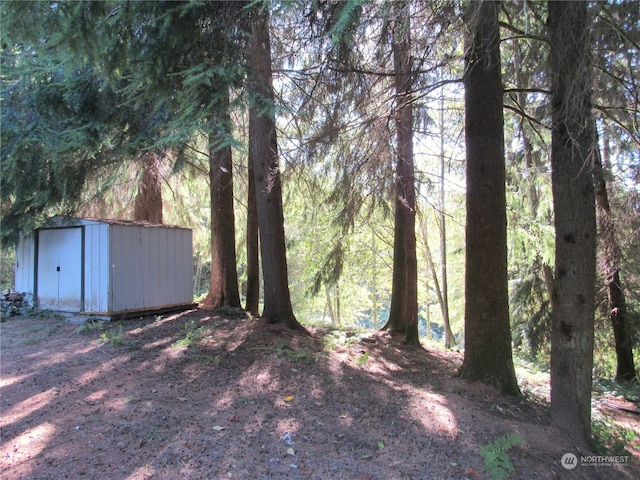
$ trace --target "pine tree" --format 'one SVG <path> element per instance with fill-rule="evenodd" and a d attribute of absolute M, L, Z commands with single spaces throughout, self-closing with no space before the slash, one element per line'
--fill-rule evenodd
<path fill-rule="evenodd" d="M 591 111 L 591 45 L 587 1 L 570 2 L 548 2 L 548 25 L 551 52 L 549 66 L 552 90 L 551 104 L 552 108 L 552 184 L 556 233 L 555 266 L 552 301 L 551 372 L 551 420 L 581 446 L 587 446 L 591 433 L 591 396 L 594 336 L 594 306 L 596 254 L 596 221 L 594 188 L 592 169 L 595 141 Z"/>
<path fill-rule="evenodd" d="M 504 393 L 515 395 L 519 393 L 512 358 L 508 303 L 506 207 L 505 188 L 505 164 L 503 130 L 503 93 L 500 58 L 500 34 L 498 24 L 499 2 L 488 1 L 468 4 L 465 17 L 469 30 L 466 48 L 465 95 L 465 137 L 467 158 L 465 312 L 465 353 L 460 375 L 465 378 L 478 380 L 494 385 Z"/>
<path fill-rule="evenodd" d="M 272 323 L 283 323 L 293 329 L 302 329 L 294 315 L 290 299 L 287 267 L 281 180 L 279 168 L 278 149 L 276 130 L 269 27 L 269 12 L 267 6 L 257 4 L 253 6 L 250 15 L 251 35 L 248 47 L 250 74 L 247 87 L 250 98 L 250 125 L 249 152 L 253 166 L 253 176 L 255 183 L 263 277 L 264 281 L 264 308 L 261 317 Z"/>

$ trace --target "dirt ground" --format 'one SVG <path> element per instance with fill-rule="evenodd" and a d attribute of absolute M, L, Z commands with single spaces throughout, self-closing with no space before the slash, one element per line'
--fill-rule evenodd
<path fill-rule="evenodd" d="M 550 425 L 544 403 L 525 395 L 522 399 L 503 397 L 491 388 L 452 377 L 462 361 L 460 353 L 406 347 L 385 333 L 362 335 L 312 327 L 310 336 L 254 320 L 199 309 L 178 314 L 123 321 L 117 325 L 101 324 L 99 328 L 79 327 L 59 318 L 12 318 L 1 324 L 1 416 L 0 477 L 4 480 L 33 479 L 331 479 L 490 479 L 478 449 L 509 434 L 517 434 L 527 442 L 510 449 L 507 454 L 515 469 L 509 478 L 534 479 L 568 478 L 585 479 L 640 478 L 638 445 L 632 445 L 628 464 L 563 468 L 559 461 L 566 452 L 580 456 L 567 437 Z M 620 421 L 637 422 L 637 415 L 614 411 Z"/>

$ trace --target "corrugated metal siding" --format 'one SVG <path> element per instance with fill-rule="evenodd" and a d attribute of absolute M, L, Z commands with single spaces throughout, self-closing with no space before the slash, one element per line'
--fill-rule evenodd
<path fill-rule="evenodd" d="M 192 230 L 181 230 L 179 236 L 181 243 L 178 251 L 181 255 L 179 268 L 176 274 L 181 290 L 179 294 L 181 298 L 186 298 L 189 303 L 193 301 L 193 280 L 194 268 L 193 253 Z"/>
<path fill-rule="evenodd" d="M 15 280 L 14 287 L 16 292 L 29 293 L 29 301 L 33 301 L 35 265 L 35 238 L 32 236 L 26 236 L 21 235 L 16 250 L 16 257 Z"/>
<path fill-rule="evenodd" d="M 111 310 L 115 312 L 128 310 L 149 309 L 160 307 L 190 303 L 193 299 L 192 286 L 192 242 L 191 231 L 184 229 L 119 225 L 111 226 L 111 249 L 113 253 L 111 262 L 112 300 Z"/>
<path fill-rule="evenodd" d="M 134 277 L 140 266 L 135 263 L 140 257 L 141 251 L 133 240 L 132 232 L 134 227 L 126 227 L 122 225 L 111 225 L 110 245 L 112 253 L 111 268 L 112 300 L 111 311 L 121 311 L 129 309 L 141 308 L 134 300 L 141 293 L 141 287 Z"/>
<path fill-rule="evenodd" d="M 84 269 L 83 282 L 84 302 L 83 311 L 90 313 L 108 314 L 191 304 L 193 300 L 193 266 L 192 233 L 189 229 L 143 225 L 124 222 L 105 221 L 86 219 L 73 219 L 72 225 L 84 226 Z M 16 252 L 15 287 L 17 291 L 34 293 L 35 255 L 35 237 L 25 237 L 20 240 Z"/>
<path fill-rule="evenodd" d="M 103 313 L 109 311 L 109 225 L 96 223 L 85 225 L 85 253 L 84 290 L 85 294 L 84 303 L 84 311 L 89 312 Z"/>

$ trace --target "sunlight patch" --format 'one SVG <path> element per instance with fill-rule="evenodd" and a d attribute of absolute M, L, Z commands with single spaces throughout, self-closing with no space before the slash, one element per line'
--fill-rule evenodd
<path fill-rule="evenodd" d="M 11 442 L 3 442 L 0 451 L 4 451 L 3 458 L 14 464 L 26 461 L 41 453 L 47 446 L 50 439 L 54 434 L 56 429 L 54 425 L 48 422 L 45 422 L 32 428 L 17 436 Z"/>
<path fill-rule="evenodd" d="M 293 418 L 285 418 L 277 420 L 275 427 L 275 433 L 280 437 L 289 434 L 287 437 L 291 437 L 294 433 L 299 431 L 301 427 L 299 421 Z"/>
<path fill-rule="evenodd" d="M 423 394 L 412 398 L 409 410 L 414 420 L 424 426 L 426 430 L 432 431 L 438 435 L 444 436 L 451 439 L 455 439 L 458 434 L 458 424 L 455 416 L 448 406 L 448 401 L 444 396 L 435 394 Z"/>
<path fill-rule="evenodd" d="M 19 421 L 30 415 L 37 410 L 45 407 L 51 400 L 53 396 L 58 394 L 60 390 L 57 388 L 52 388 L 46 391 L 36 394 L 12 406 L 3 408 L 2 419 L 1 425 L 5 425 Z"/>
<path fill-rule="evenodd" d="M 0 388 L 9 386 L 17 383 L 22 381 L 26 378 L 32 374 L 26 374 L 22 375 L 19 375 L 11 376 L 0 378 Z"/>

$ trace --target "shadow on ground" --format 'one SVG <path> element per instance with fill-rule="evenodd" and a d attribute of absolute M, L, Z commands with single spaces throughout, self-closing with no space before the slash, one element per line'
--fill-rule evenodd
<path fill-rule="evenodd" d="M 55 318 L 16 318 L 1 324 L 2 345 L 0 477 L 4 480 L 82 478 L 101 479 L 440 479 L 487 478 L 479 448 L 508 434 L 518 434 L 527 442 L 508 451 L 515 470 L 510 478 L 638 478 L 634 465 L 564 470 L 559 462 L 564 452 L 577 452 L 566 437 L 549 425 L 544 408 L 534 403 L 502 396 L 490 388 L 453 378 L 461 355 L 405 346 L 384 332 L 366 336 L 313 328 L 310 336 L 253 320 L 200 310 L 164 317 L 148 317 L 102 328 L 79 328 Z"/>

